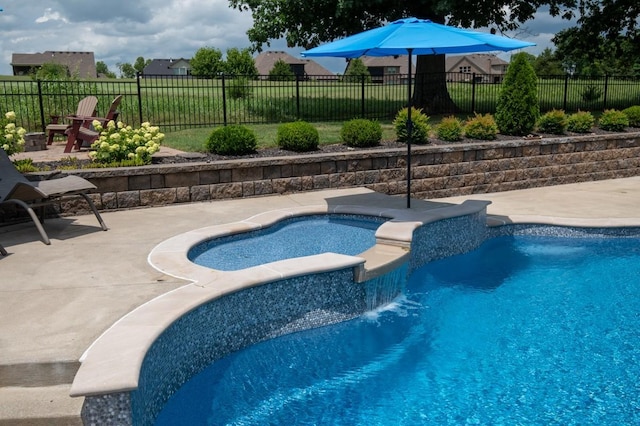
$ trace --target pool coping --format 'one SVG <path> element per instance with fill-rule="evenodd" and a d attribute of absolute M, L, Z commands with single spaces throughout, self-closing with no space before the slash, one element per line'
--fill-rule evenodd
<path fill-rule="evenodd" d="M 70 393 L 72 397 L 103 395 L 137 390 L 140 369 L 148 350 L 161 333 L 175 321 L 197 307 L 228 294 L 281 279 L 348 268 L 353 268 L 355 281 L 362 282 L 383 274 L 397 267 L 408 260 L 413 230 L 425 224 L 485 211 L 489 201 L 467 200 L 460 204 L 422 210 L 393 209 L 381 207 L 353 205 L 313 205 L 269 211 L 238 222 L 202 228 L 175 236 L 157 245 L 148 256 L 149 263 L 156 269 L 168 275 L 190 281 L 190 283 L 155 298 L 125 315 L 104 332 L 82 355 L 80 367 L 73 382 Z M 287 218 L 315 214 L 355 214 L 390 218 L 376 232 L 377 245 L 357 256 L 328 253 L 284 260 L 237 271 L 219 271 L 196 265 L 188 260 L 187 252 L 194 245 L 216 236 L 228 235 L 266 227 Z"/>

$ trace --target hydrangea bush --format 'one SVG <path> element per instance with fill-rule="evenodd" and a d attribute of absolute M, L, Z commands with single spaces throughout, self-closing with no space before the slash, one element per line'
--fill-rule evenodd
<path fill-rule="evenodd" d="M 25 129 L 16 125 L 16 114 L 12 111 L 6 112 L 4 118 L 0 119 L 0 147 L 9 155 L 23 151 L 25 142 L 24 137 L 26 133 Z"/>
<path fill-rule="evenodd" d="M 93 161 L 101 163 L 115 163 L 130 162 L 134 164 L 150 164 L 152 155 L 159 151 L 162 142 L 164 138 L 164 134 L 160 132 L 158 126 L 153 126 L 148 122 L 142 123 L 140 128 L 134 128 L 121 122 L 109 121 L 104 127 L 102 122 L 95 120 L 92 124 L 100 136 L 91 146 L 93 150 L 89 154 Z"/>

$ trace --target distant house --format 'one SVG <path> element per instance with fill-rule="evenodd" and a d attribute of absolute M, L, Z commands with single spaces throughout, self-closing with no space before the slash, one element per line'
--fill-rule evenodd
<path fill-rule="evenodd" d="M 93 52 L 46 51 L 42 53 L 16 53 L 12 54 L 12 58 L 11 65 L 13 69 L 13 75 L 17 76 L 26 75 L 37 70 L 43 65 L 47 63 L 53 63 L 62 65 L 66 67 L 70 75 L 75 75 L 82 78 L 96 78 L 97 74 L 95 60 Z"/>
<path fill-rule="evenodd" d="M 409 73 L 407 56 L 394 56 L 374 57 L 362 56 L 360 58 L 365 66 L 367 67 L 373 82 L 389 84 L 405 84 Z M 345 70 L 345 74 L 350 66 L 350 61 Z M 415 68 L 412 69 L 413 73 L 415 73 Z"/>
<path fill-rule="evenodd" d="M 334 79 L 337 77 L 332 72 L 326 69 L 316 62 L 308 59 L 298 59 L 287 53 L 282 51 L 265 51 L 256 56 L 255 61 L 255 65 L 261 78 L 267 79 L 269 73 L 273 68 L 275 63 L 280 60 L 288 64 L 295 75 L 302 79 L 314 79 L 319 80 Z"/>
<path fill-rule="evenodd" d="M 190 60 L 181 58 L 179 59 L 152 59 L 149 63 L 143 70 L 143 75 L 168 76 L 187 76 L 191 75 L 191 71 Z"/>
<path fill-rule="evenodd" d="M 497 83 L 501 82 L 508 67 L 509 63 L 492 54 L 469 54 L 471 55 L 453 56 L 447 56 L 445 60 L 446 73 L 456 73 L 461 74 L 463 81 L 470 81 L 474 72 L 476 75 L 476 82 L 491 83 Z M 459 81 L 452 76 L 448 79 Z"/>

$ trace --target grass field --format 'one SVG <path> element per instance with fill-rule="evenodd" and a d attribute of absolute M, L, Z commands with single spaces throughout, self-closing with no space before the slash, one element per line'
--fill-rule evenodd
<path fill-rule="evenodd" d="M 205 143 L 213 129 L 208 128 L 193 128 L 167 133 L 163 145 L 183 151 L 192 152 L 205 152 Z M 268 148 L 277 147 L 276 139 L 278 124 L 252 124 L 254 125 L 246 125 L 255 132 L 258 139 L 258 148 Z M 318 131 L 320 136 L 320 145 L 326 145 L 330 144 L 341 143 L 340 132 L 343 122 L 322 122 L 313 124 Z M 395 132 L 390 122 L 381 122 L 383 130 L 383 140 L 391 140 L 396 138 Z"/>
<path fill-rule="evenodd" d="M 102 79 L 75 81 L 36 81 L 26 78 L 0 78 L 0 111 L 15 111 L 20 125 L 31 131 L 38 131 L 49 122 L 52 114 L 64 116 L 74 112 L 79 98 L 93 94 L 99 98 L 99 113 L 104 112 L 116 94 L 125 94 L 120 110 L 120 120 L 135 126 L 142 121 L 149 121 L 167 133 L 181 130 L 206 128 L 207 133 L 214 126 L 226 123 L 264 124 L 291 121 L 299 119 L 311 122 L 338 122 L 360 117 L 390 121 L 406 103 L 406 86 L 402 84 L 351 83 L 338 81 L 286 81 L 176 78 Z M 538 87 L 541 110 L 562 109 L 568 112 L 583 110 L 595 112 L 610 108 L 622 109 L 640 103 L 640 79 L 605 78 L 598 80 L 588 80 L 576 78 L 539 79 Z M 494 113 L 502 84 L 474 83 L 470 81 L 460 81 L 461 74 L 451 74 L 447 90 L 461 113 Z"/>

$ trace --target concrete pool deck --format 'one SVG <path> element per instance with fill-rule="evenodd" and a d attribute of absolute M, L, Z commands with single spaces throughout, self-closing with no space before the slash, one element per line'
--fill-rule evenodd
<path fill-rule="evenodd" d="M 47 220 L 45 227 L 52 241 L 50 246 L 43 244 L 32 222 L 0 229 L 0 242 L 10 254 L 0 259 L 0 425 L 43 424 L 80 424 L 79 416 L 82 398 L 69 398 L 68 393 L 81 355 L 94 340 L 122 316 L 154 297 L 184 285 L 186 281 L 174 278 L 157 271 L 148 264 L 147 257 L 156 245 L 173 236 L 201 227 L 238 221 L 266 211 L 323 204 L 378 205 L 402 209 L 406 203 L 405 197 L 391 197 L 360 188 L 245 199 L 218 201 L 102 213 L 110 230 L 103 233 L 92 215 Z M 572 225 L 609 226 L 640 226 L 640 177 L 432 200 L 412 202 L 412 208 L 435 208 L 469 199 L 492 201 L 487 212 L 498 222 L 539 222 Z"/>

